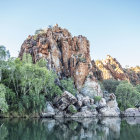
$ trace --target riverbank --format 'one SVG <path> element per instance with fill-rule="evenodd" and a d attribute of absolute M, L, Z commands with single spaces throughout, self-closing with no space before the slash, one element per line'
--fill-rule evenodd
<path fill-rule="evenodd" d="M 116 96 L 112 93 L 111 94 L 105 93 L 103 95 L 100 99 L 93 99 L 88 96 L 85 96 L 81 94 L 78 94 L 75 96 L 70 93 L 66 91 L 60 96 L 55 97 L 53 101 L 47 101 L 44 109 L 42 113 L 23 114 L 19 114 L 16 112 L 12 112 L 0 115 L 2 116 L 0 117 L 7 118 L 84 118 L 103 117 L 133 117 L 140 116 L 140 108 L 129 108 L 125 111 L 120 111 L 116 100 Z"/>

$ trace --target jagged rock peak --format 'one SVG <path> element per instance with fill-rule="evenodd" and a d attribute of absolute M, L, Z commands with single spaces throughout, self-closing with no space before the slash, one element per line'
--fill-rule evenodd
<path fill-rule="evenodd" d="M 90 54 L 90 48 L 89 42 L 86 37 L 85 37 L 81 35 L 72 37 L 71 33 L 66 29 L 59 27 L 57 23 L 55 26 L 42 30 L 38 30 L 35 35 L 31 36 L 28 36 L 28 37 L 24 42 L 21 47 L 20 54 L 19 52 L 19 57 L 22 59 L 24 53 L 30 53 L 33 59 L 34 63 L 35 63 L 42 57 L 46 59 L 48 69 L 52 69 L 53 70 L 61 77 L 73 77 L 77 88 L 80 89 L 86 80 L 86 79 L 90 74 L 90 78 L 94 80 L 95 79 L 93 75 Z"/>
<path fill-rule="evenodd" d="M 94 70 L 99 71 L 100 71 L 100 75 L 97 76 L 95 75 L 97 78 L 97 79 L 101 80 L 108 79 L 125 80 L 129 81 L 129 76 L 128 78 L 127 72 L 126 74 L 120 63 L 114 58 L 109 55 L 108 54 L 105 60 L 99 60 L 95 61 L 95 64 L 94 64 L 96 67 L 97 68 L 93 70 L 96 71 Z"/>

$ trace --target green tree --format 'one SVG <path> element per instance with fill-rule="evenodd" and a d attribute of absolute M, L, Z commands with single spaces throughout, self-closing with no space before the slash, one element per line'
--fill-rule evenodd
<path fill-rule="evenodd" d="M 5 60 L 9 58 L 10 56 L 10 54 L 8 50 L 6 50 L 6 47 L 2 45 L 0 47 L 0 61 L 3 60 Z"/>
<path fill-rule="evenodd" d="M 1 110 L 3 114 L 4 113 L 7 112 L 8 108 L 7 102 L 6 102 L 5 98 L 6 90 L 4 85 L 2 84 L 0 84 L 0 112 Z"/>
<path fill-rule="evenodd" d="M 9 59 L 7 63 L 7 67 L 3 68 L 2 72 L 3 76 L 2 79 L 2 83 L 6 85 L 7 87 L 7 91 L 9 91 L 10 92 L 6 94 L 6 98 L 11 110 L 17 111 L 23 114 L 24 113 L 33 113 L 40 112 L 42 111 L 45 104 L 45 100 L 52 100 L 54 96 L 59 95 L 63 92 L 61 90 L 56 84 L 55 86 L 55 82 L 54 82 L 57 77 L 58 76 L 51 71 L 46 68 L 46 64 L 45 60 L 40 60 L 37 64 L 33 64 L 32 62 L 32 58 L 29 54 L 24 54 L 22 61 L 18 58 L 16 59 Z M 10 95 L 8 94 L 11 93 Z"/>
<path fill-rule="evenodd" d="M 139 103 L 140 99 L 140 93 L 136 91 L 136 90 L 133 86 L 132 84 L 123 82 L 124 83 L 119 84 L 116 90 L 116 94 L 117 100 L 119 104 L 120 109 L 123 110 L 124 110 L 130 107 L 135 107 L 135 105 L 136 105 Z"/>
<path fill-rule="evenodd" d="M 111 80 L 103 80 L 102 84 L 103 84 L 104 89 L 110 93 L 115 93 L 116 89 L 120 82 L 120 81 L 109 79 Z"/>

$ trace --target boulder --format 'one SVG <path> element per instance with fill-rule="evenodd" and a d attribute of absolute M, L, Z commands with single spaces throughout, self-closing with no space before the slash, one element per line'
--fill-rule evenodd
<path fill-rule="evenodd" d="M 53 102 L 54 104 L 58 109 L 63 111 L 64 110 L 70 105 L 72 105 L 76 103 L 77 101 L 76 97 L 74 96 L 70 93 L 66 91 L 64 92 L 63 93 L 60 97 L 56 97 Z"/>
<path fill-rule="evenodd" d="M 127 117 L 139 117 L 140 115 L 140 108 L 129 108 L 124 111 L 123 115 Z"/>
<path fill-rule="evenodd" d="M 88 118 L 89 116 L 89 118 L 97 116 L 98 112 L 97 114 L 97 111 L 93 112 L 89 111 L 85 111 L 83 112 L 78 112 L 71 116 L 73 118 Z"/>
<path fill-rule="evenodd" d="M 83 97 L 83 105 L 86 105 L 84 106 L 89 105 L 90 105 L 90 99 L 87 95 L 86 97 Z"/>
<path fill-rule="evenodd" d="M 77 104 L 76 104 L 78 109 L 82 107 L 83 103 L 80 101 L 78 101 Z"/>
<path fill-rule="evenodd" d="M 64 116 L 64 112 L 62 111 L 58 111 L 54 117 L 55 118 L 63 118 Z"/>
<path fill-rule="evenodd" d="M 41 113 L 41 117 L 53 117 L 55 115 L 55 111 L 52 105 L 50 104 L 52 103 L 46 102 L 46 106 L 42 114 Z"/>
<path fill-rule="evenodd" d="M 77 100 L 83 102 L 83 100 L 84 96 L 82 94 L 78 93 L 76 95 Z"/>
<path fill-rule="evenodd" d="M 105 107 L 106 105 L 106 100 L 104 98 L 100 98 L 102 99 L 99 101 L 98 107 L 101 108 Z"/>
<path fill-rule="evenodd" d="M 90 105 L 88 106 L 83 106 L 80 111 L 81 112 L 87 112 L 88 111 L 94 114 L 95 115 L 99 114 L 98 113 L 96 110 L 96 106 L 94 105 Z"/>
<path fill-rule="evenodd" d="M 94 103 L 94 99 L 91 99 L 90 97 L 90 104 L 93 105 Z"/>
<path fill-rule="evenodd" d="M 103 107 L 105 108 L 101 108 L 99 111 L 100 115 L 106 117 L 116 117 L 120 116 L 120 111 L 118 107 L 117 108 Z"/>
<path fill-rule="evenodd" d="M 86 112 L 88 109 L 89 111 L 88 106 L 84 106 L 81 108 L 81 112 Z"/>
<path fill-rule="evenodd" d="M 120 109 L 118 108 L 118 104 L 116 100 L 116 96 L 112 93 L 110 94 L 108 94 L 109 99 L 108 97 L 107 99 L 106 106 L 104 102 L 104 104 L 105 106 L 101 108 L 100 108 L 99 112 L 101 116 L 119 116 L 120 114 Z M 103 105 L 102 103 L 101 105 Z"/>

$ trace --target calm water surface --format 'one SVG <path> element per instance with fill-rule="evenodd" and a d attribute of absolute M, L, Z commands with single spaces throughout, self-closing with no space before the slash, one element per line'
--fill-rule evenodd
<path fill-rule="evenodd" d="M 104 118 L 96 119 L 98 118 L 93 118 L 91 119 L 55 119 L 57 120 L 51 119 L 27 119 L 29 120 L 23 119 L 0 119 L 0 140 L 82 140 L 133 140 L 140 140 L 140 118 L 126 118 L 122 119 L 118 118 Z"/>

